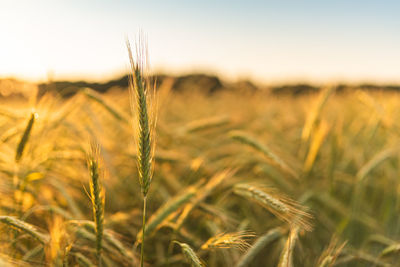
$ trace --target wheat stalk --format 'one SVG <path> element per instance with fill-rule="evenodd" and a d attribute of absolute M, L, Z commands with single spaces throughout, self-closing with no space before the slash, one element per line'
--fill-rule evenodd
<path fill-rule="evenodd" d="M 103 237 L 103 232 L 104 210 L 104 200 L 105 202 L 104 193 L 100 180 L 99 159 L 99 145 L 93 142 L 91 145 L 91 150 L 88 156 L 88 166 L 90 173 L 90 198 L 92 203 L 93 209 L 93 216 L 95 224 L 96 242 L 96 250 L 97 260 L 100 267 L 101 265 L 102 241 Z"/>
<path fill-rule="evenodd" d="M 293 228 L 292 228 L 289 235 L 284 248 L 281 254 L 280 260 L 278 264 L 278 267 L 293 267 L 293 252 L 298 235 L 299 228 L 295 227 Z"/>
<path fill-rule="evenodd" d="M 336 261 L 337 258 L 346 244 L 346 242 L 345 242 L 338 246 L 337 243 L 338 242 L 337 238 L 332 238 L 331 241 L 328 246 L 323 252 L 318 260 L 318 267 L 332 267 Z"/>
<path fill-rule="evenodd" d="M 143 238 L 141 246 L 141 266 L 143 266 L 144 256 L 144 242 L 146 222 L 146 208 L 147 194 L 151 183 L 154 163 L 153 159 L 155 146 L 154 135 L 156 121 L 155 102 L 153 97 L 155 97 L 155 86 L 152 86 L 149 78 L 145 75 L 147 55 L 146 45 L 140 37 L 136 49 L 136 61 L 134 60 L 129 42 L 127 40 L 127 47 L 131 64 L 130 91 L 131 107 L 135 116 L 134 123 L 135 136 L 137 151 L 137 163 L 139 176 L 139 180 L 143 197 L 143 219 L 142 234 Z"/>

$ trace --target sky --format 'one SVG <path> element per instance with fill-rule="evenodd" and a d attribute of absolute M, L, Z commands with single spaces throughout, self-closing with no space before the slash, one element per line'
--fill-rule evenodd
<path fill-rule="evenodd" d="M 140 30 L 147 35 L 150 66 L 153 71 L 176 74 L 197 72 L 214 73 L 226 79 L 251 79 L 258 82 L 271 83 L 292 81 L 323 82 L 339 81 L 358 82 L 400 83 L 400 1 L 304 0 L 257 1 L 253 0 L 204 0 L 200 1 L 184 0 L 179 1 L 157 0 L 78 0 L 0 0 L 0 77 L 14 77 L 38 81 L 68 79 L 84 79 L 99 81 L 117 77 L 128 71 L 129 62 L 125 41 L 128 37 L 133 44 Z"/>

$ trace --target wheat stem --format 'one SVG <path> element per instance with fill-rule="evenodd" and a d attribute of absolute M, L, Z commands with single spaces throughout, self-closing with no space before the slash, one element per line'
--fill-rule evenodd
<path fill-rule="evenodd" d="M 141 252 L 141 258 L 140 263 L 141 261 L 141 267 L 143 267 L 144 259 L 144 245 L 145 235 L 146 217 L 146 201 L 147 197 L 145 196 L 144 195 L 143 202 L 143 218 L 142 226 L 143 224 L 142 231 L 142 235 Z"/>

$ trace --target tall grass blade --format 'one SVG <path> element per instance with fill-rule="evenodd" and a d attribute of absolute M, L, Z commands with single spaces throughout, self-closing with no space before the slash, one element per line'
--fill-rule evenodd
<path fill-rule="evenodd" d="M 121 114 L 122 113 L 118 111 L 105 100 L 104 97 L 95 91 L 89 88 L 86 88 L 81 92 L 89 98 L 93 100 L 99 104 L 110 113 L 113 117 L 122 122 L 127 123 L 128 121 L 125 117 L 125 116 Z"/>
<path fill-rule="evenodd" d="M 358 171 L 356 175 L 358 183 L 359 182 L 361 182 L 371 171 L 385 160 L 398 154 L 400 149 L 400 146 L 395 146 L 397 147 L 388 148 L 382 151 L 377 154 L 371 159 Z"/>
<path fill-rule="evenodd" d="M 323 143 L 329 131 L 329 126 L 327 122 L 325 121 L 321 121 L 312 140 L 306 159 L 304 163 L 303 170 L 307 174 L 312 168 L 321 146 Z"/>
<path fill-rule="evenodd" d="M 265 234 L 258 238 L 256 241 L 247 251 L 241 258 L 236 266 L 239 267 L 245 267 L 250 265 L 250 264 L 263 249 L 269 244 L 282 237 L 283 233 L 284 233 L 282 229 L 283 228 L 273 228 Z"/>
<path fill-rule="evenodd" d="M 240 131 L 230 131 L 229 136 L 233 139 L 251 147 L 262 153 L 282 170 L 293 177 L 294 178 L 298 179 L 298 174 L 283 160 L 279 157 L 266 146 L 262 144 L 256 140 L 252 137 L 245 133 Z"/>
<path fill-rule="evenodd" d="M 43 233 L 37 230 L 36 227 L 30 224 L 11 216 L 0 216 L 0 222 L 10 227 L 22 232 L 26 233 L 34 238 L 43 244 L 47 244 L 48 243 L 50 238 L 48 234 Z"/>
<path fill-rule="evenodd" d="M 193 187 L 191 187 L 187 189 L 186 188 L 185 192 L 180 195 L 175 196 L 175 197 L 168 201 L 155 212 L 150 218 L 147 223 L 146 228 L 142 233 L 142 234 L 138 234 L 137 239 L 138 242 L 141 242 L 143 237 L 144 232 L 145 237 L 149 235 L 155 231 L 164 221 L 167 217 L 180 208 L 194 197 L 196 193 L 196 189 Z"/>
<path fill-rule="evenodd" d="M 317 101 L 313 109 L 308 115 L 304 126 L 302 131 L 301 138 L 303 142 L 304 142 L 308 141 L 311 135 L 323 109 L 327 102 L 330 96 L 335 92 L 336 88 L 332 86 L 321 92 Z"/>

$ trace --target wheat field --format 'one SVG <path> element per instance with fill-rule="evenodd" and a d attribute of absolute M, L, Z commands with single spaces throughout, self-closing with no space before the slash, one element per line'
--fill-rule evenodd
<path fill-rule="evenodd" d="M 157 125 L 155 131 L 155 146 L 151 185 L 144 194 L 139 179 L 138 154 L 134 138 L 136 131 L 127 88 L 111 90 L 102 95 L 86 87 L 70 98 L 64 98 L 52 92 L 39 97 L 3 99 L 0 106 L 0 266 L 140 266 L 142 241 L 145 240 L 143 266 L 398 266 L 400 247 L 400 204 L 399 199 L 400 151 L 400 95 L 393 92 L 375 92 L 361 91 L 335 92 L 335 86 L 328 86 L 319 93 L 300 96 L 278 96 L 263 91 L 246 94 L 230 91 L 217 92 L 212 95 L 189 89 L 176 93 L 163 83 L 158 89 Z M 143 230 L 143 196 L 147 199 L 146 226 Z"/>

